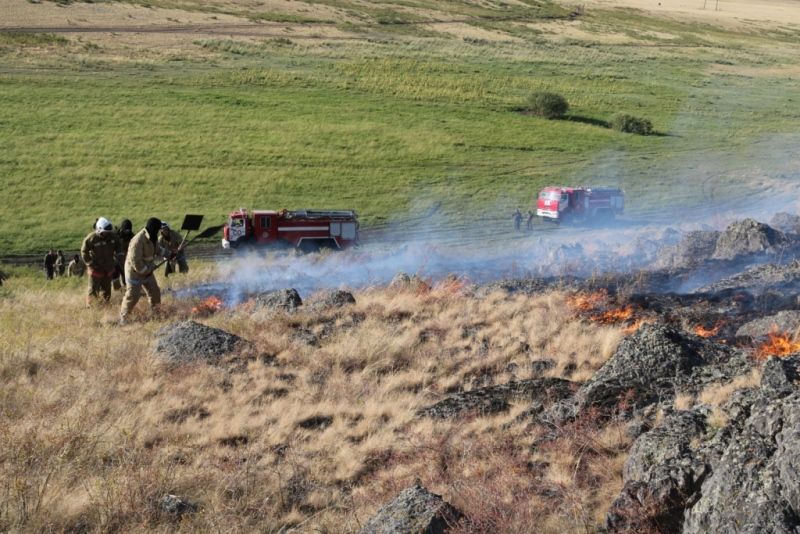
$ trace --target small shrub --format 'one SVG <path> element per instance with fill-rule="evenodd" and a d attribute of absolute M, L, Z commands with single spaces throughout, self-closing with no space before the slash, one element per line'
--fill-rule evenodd
<path fill-rule="evenodd" d="M 563 116 L 567 111 L 569 107 L 567 100 L 562 96 L 556 93 L 544 92 L 535 92 L 528 99 L 526 111 L 534 115 L 550 119 L 559 118 Z"/>
<path fill-rule="evenodd" d="M 618 131 L 628 133 L 632 133 L 640 135 L 649 135 L 653 133 L 652 124 L 650 120 L 633 116 L 628 114 L 621 113 L 613 116 L 611 123 L 612 128 Z"/>

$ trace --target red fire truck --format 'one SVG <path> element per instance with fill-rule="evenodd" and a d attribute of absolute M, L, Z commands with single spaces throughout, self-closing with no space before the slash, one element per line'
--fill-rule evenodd
<path fill-rule="evenodd" d="M 610 187 L 546 187 L 539 193 L 537 203 L 537 214 L 542 220 L 557 223 L 582 223 L 612 221 L 617 216 L 624 213 L 624 191 L 618 188 Z"/>
<path fill-rule="evenodd" d="M 286 210 L 276 211 L 256 210 L 249 212 L 243 208 L 231 213 L 227 223 L 223 228 L 222 248 L 234 248 L 244 245 L 256 245 L 260 246 L 277 245 L 292 246 L 308 252 L 318 251 L 322 248 L 345 249 L 358 243 L 358 220 L 356 212 L 351 210 Z"/>

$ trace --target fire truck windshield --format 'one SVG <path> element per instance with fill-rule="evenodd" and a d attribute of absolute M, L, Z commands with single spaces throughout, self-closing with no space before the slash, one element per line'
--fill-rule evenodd
<path fill-rule="evenodd" d="M 561 196 L 559 192 L 555 191 L 542 191 L 539 196 L 539 199 L 544 200 L 559 200 Z"/>

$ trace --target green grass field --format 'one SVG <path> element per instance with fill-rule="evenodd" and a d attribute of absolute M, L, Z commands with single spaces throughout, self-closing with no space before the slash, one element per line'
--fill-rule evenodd
<path fill-rule="evenodd" d="M 504 214 L 516 205 L 528 206 L 539 187 L 548 183 L 607 183 L 625 186 L 632 213 L 658 209 L 663 202 L 695 203 L 747 194 L 751 178 L 773 172 L 773 151 L 800 129 L 800 112 L 790 100 L 799 88 L 795 78 L 778 74 L 737 74 L 735 68 L 762 69 L 790 65 L 797 50 L 795 35 L 737 32 L 698 24 L 650 19 L 629 10 L 584 13 L 583 27 L 598 38 L 552 40 L 515 22 L 477 14 L 476 27 L 508 34 L 508 40 L 496 42 L 436 34 L 415 25 L 395 24 L 372 12 L 364 20 L 364 39 L 193 40 L 182 53 L 132 50 L 122 55 L 84 37 L 80 39 L 28 34 L 0 34 L 0 177 L 4 200 L 0 206 L 0 255 L 39 252 L 49 247 L 76 249 L 96 217 L 131 218 L 137 227 L 151 214 L 178 223 L 186 212 L 206 213 L 208 224 L 219 221 L 237 207 L 280 208 L 355 208 L 366 228 L 420 215 L 438 202 L 447 221 L 464 221 L 488 210 Z M 518 113 L 528 94 L 538 90 L 559 91 L 572 105 L 566 120 L 547 121 Z M 618 111 L 648 118 L 661 135 L 642 137 L 616 132 L 601 125 Z M 558 7 L 537 5 L 519 16 L 546 21 L 564 14 Z M 603 43 L 609 31 L 637 38 L 628 44 Z M 665 42 L 664 31 L 676 37 Z"/>

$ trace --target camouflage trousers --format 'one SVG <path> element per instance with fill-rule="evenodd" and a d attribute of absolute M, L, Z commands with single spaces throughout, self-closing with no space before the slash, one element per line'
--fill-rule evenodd
<path fill-rule="evenodd" d="M 120 318 L 125 319 L 136 305 L 141 297 L 143 290 L 147 295 L 151 307 L 157 307 L 161 301 L 161 292 L 155 277 L 152 275 L 142 280 L 129 278 L 127 281 L 126 290 L 123 299 L 120 311 Z"/>

